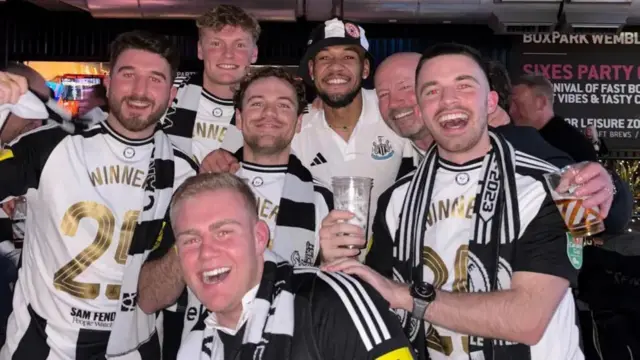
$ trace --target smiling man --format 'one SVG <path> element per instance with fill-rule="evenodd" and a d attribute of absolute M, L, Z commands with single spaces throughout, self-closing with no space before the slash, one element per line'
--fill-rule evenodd
<path fill-rule="evenodd" d="M 188 179 L 176 193 L 171 205 L 171 222 L 176 234 L 176 242 L 182 270 L 189 288 L 208 310 L 198 327 L 189 334 L 180 349 L 178 360 L 206 359 L 217 360 L 244 359 L 281 360 L 384 359 L 413 360 L 414 356 L 407 340 L 385 301 L 368 285 L 345 274 L 329 274 L 310 267 L 295 267 L 268 249 L 269 227 L 258 215 L 259 206 L 252 190 L 245 181 L 231 174 L 204 173 Z M 270 79 L 263 79 L 263 86 Z"/>
<path fill-rule="evenodd" d="M 498 104 L 498 96 L 490 87 L 485 63 L 475 49 L 455 44 L 439 44 L 424 51 L 416 71 L 416 90 L 419 112 L 435 142 L 414 175 L 398 182 L 392 187 L 389 203 L 382 217 L 389 232 L 395 236 L 392 248 L 394 281 L 351 259 L 342 259 L 326 267 L 331 270 L 342 270 L 359 276 L 374 286 L 398 312 L 406 332 L 417 349 L 434 360 L 503 359 L 585 359 L 579 347 L 579 334 L 575 317 L 575 305 L 569 285 L 576 283 L 578 269 L 566 249 L 574 244 L 541 176 L 558 168 L 539 159 L 515 150 L 508 141 L 488 128 L 488 118 Z"/>
<path fill-rule="evenodd" d="M 234 5 L 219 5 L 199 17 L 196 21 L 199 37 L 197 45 L 198 59 L 203 60 L 204 70 L 187 78 L 178 78 L 176 83 L 179 87 L 175 102 L 169 110 L 165 119 L 165 130 L 171 137 L 175 144 L 201 162 L 208 153 L 221 147 L 224 140 L 228 150 L 234 152 L 242 145 L 242 139 L 235 126 L 235 111 L 232 97 L 236 86 L 248 71 L 251 65 L 256 62 L 258 54 L 257 42 L 261 31 L 258 21 L 242 9 Z"/>

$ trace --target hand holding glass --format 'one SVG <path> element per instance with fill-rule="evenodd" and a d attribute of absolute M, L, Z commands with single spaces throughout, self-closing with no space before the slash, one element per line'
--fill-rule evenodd
<path fill-rule="evenodd" d="M 570 232 L 573 237 L 580 237 L 591 236 L 603 232 L 605 229 L 603 219 L 597 207 L 590 208 L 586 208 L 582 206 L 584 198 L 576 196 L 575 192 L 579 186 L 575 180 L 577 173 L 589 162 L 582 162 L 577 164 L 567 166 L 560 170 L 555 172 L 544 174 L 544 177 L 549 188 L 553 199 L 561 214 Z"/>
<path fill-rule="evenodd" d="M 347 222 L 360 227 L 365 231 L 365 239 L 368 239 L 370 199 L 371 191 L 373 184 L 373 178 L 348 176 L 346 177 L 332 177 L 332 184 L 334 199 L 334 209 L 348 211 L 356 215 Z M 354 246 L 347 246 L 351 249 Z"/>

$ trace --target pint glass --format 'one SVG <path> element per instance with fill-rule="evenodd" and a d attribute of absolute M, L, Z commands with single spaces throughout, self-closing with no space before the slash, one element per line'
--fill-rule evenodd
<path fill-rule="evenodd" d="M 589 208 L 585 208 L 582 204 L 584 199 L 573 194 L 578 187 L 573 180 L 577 171 L 587 164 L 584 162 L 578 164 L 570 165 L 558 171 L 549 173 L 543 175 L 549 188 L 553 199 L 561 214 L 571 234 L 575 238 L 592 236 L 605 230 L 603 219 L 597 207 Z M 558 189 L 561 184 L 564 189 Z"/>
<path fill-rule="evenodd" d="M 346 210 L 356 215 L 347 222 L 359 226 L 365 231 L 365 239 L 368 239 L 368 227 L 371 191 L 373 184 L 373 178 L 361 177 L 348 176 L 346 177 L 332 177 L 332 184 L 334 199 L 334 208 L 337 210 Z"/>

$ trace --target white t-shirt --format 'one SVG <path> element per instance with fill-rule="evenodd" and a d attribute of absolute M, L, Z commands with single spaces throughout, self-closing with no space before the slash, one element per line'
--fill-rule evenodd
<path fill-rule="evenodd" d="M 478 181 L 481 174 L 482 158 L 463 165 L 452 164 L 441 159 L 429 209 L 422 252 L 424 262 L 423 281 L 433 284 L 437 288 L 450 292 L 487 291 L 475 288 L 488 282 L 486 276 L 470 259 L 468 249 L 474 225 L 472 221 Z M 572 277 L 577 273 L 564 255 L 565 239 L 544 242 L 547 234 L 540 227 L 540 222 L 556 221 L 558 215 L 553 219 L 547 215 L 548 210 L 541 211 L 542 207 L 555 206 L 545 190 L 543 182 L 530 175 L 532 166 L 543 162 L 526 154 L 516 152 L 516 178 L 521 232 L 516 244 L 514 262 L 510 263 L 501 258 L 497 279 L 501 289 L 510 289 L 512 272 L 525 271 L 545 273 L 561 277 Z M 555 312 L 540 342 L 531 347 L 532 360 L 544 360 L 553 359 L 574 360 L 585 359 L 579 347 L 579 333 L 575 316 L 575 305 L 571 291 L 567 289 L 566 293 Z M 436 349 L 432 342 L 428 349 L 431 360 L 469 360 L 467 344 L 471 338 L 440 326 L 434 326 L 437 332 L 435 340 L 443 345 L 444 349 Z M 400 180 L 392 192 L 389 202 L 379 205 L 386 207 L 385 220 L 390 234 L 395 235 L 409 182 Z M 467 277 L 474 288 L 467 290 Z M 564 228 L 561 220 L 559 229 Z M 538 224 L 531 224 L 535 219 Z"/>

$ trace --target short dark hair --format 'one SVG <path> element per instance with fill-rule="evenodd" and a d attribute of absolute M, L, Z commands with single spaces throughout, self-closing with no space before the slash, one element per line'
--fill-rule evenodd
<path fill-rule="evenodd" d="M 489 72 L 486 63 L 483 59 L 483 57 L 479 51 L 469 46 L 455 43 L 439 43 L 428 48 L 423 52 L 417 67 L 416 70 L 416 81 L 418 80 L 418 76 L 424 63 L 429 60 L 436 57 L 446 55 L 463 55 L 469 57 L 476 62 L 483 71 L 489 83 Z"/>
<path fill-rule="evenodd" d="M 147 51 L 161 56 L 169 63 L 171 70 L 171 83 L 175 79 L 180 63 L 180 55 L 178 50 L 168 36 L 155 34 L 149 32 L 136 30 L 136 31 L 122 33 L 110 44 L 110 65 L 112 69 L 115 65 L 120 55 L 125 51 L 131 49 Z"/>
<path fill-rule="evenodd" d="M 512 87 L 510 78 L 507 70 L 501 62 L 495 60 L 491 60 L 487 62 L 489 74 L 489 80 L 492 90 L 498 93 L 499 97 L 498 105 L 507 112 L 509 111 L 511 100 Z"/>
<path fill-rule="evenodd" d="M 250 33 L 253 38 L 254 42 L 258 41 L 261 32 L 261 28 L 257 19 L 238 6 L 224 4 L 215 7 L 200 16 L 196 20 L 196 25 L 201 36 L 201 29 L 211 29 L 217 32 L 226 26 L 238 27 L 247 32 Z"/>
<path fill-rule="evenodd" d="M 281 68 L 272 66 L 267 66 L 250 71 L 240 83 L 238 89 L 234 95 L 234 104 L 241 112 L 243 108 L 242 101 L 248 87 L 254 82 L 263 78 L 274 77 L 288 83 L 295 90 L 297 103 L 297 114 L 300 115 L 302 114 L 307 105 L 304 85 L 301 80 L 296 79 L 292 74 Z"/>
<path fill-rule="evenodd" d="M 552 104 L 554 103 L 554 90 L 553 85 L 544 75 L 540 74 L 525 74 L 517 78 L 513 84 L 513 86 L 523 85 L 531 89 L 538 96 L 542 96 L 546 97 L 549 103 Z"/>

